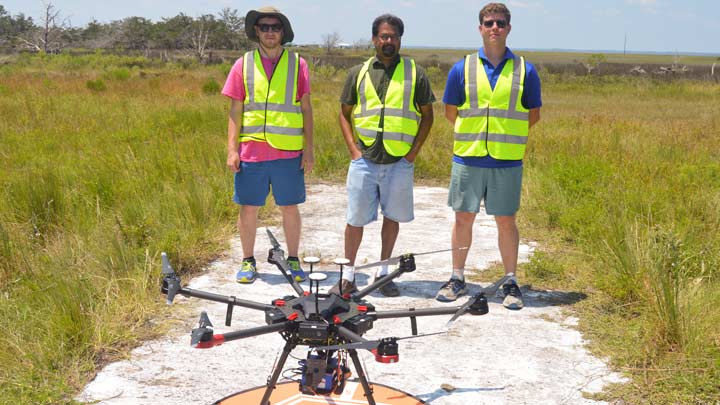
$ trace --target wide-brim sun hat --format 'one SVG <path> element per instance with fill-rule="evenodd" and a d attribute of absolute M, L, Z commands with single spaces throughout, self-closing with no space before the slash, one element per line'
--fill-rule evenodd
<path fill-rule="evenodd" d="M 267 17 L 275 17 L 279 19 L 283 26 L 283 31 L 282 44 L 292 42 L 294 35 L 291 25 L 287 17 L 279 11 L 276 7 L 270 6 L 266 6 L 255 10 L 250 10 L 245 17 L 245 29 L 247 38 L 255 42 L 259 42 L 259 39 L 255 31 L 255 25 L 260 18 Z"/>

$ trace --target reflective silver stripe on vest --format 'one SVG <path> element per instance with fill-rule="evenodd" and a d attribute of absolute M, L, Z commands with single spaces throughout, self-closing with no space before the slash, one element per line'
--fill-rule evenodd
<path fill-rule="evenodd" d="M 385 113 L 384 116 L 389 116 L 398 117 L 416 120 L 417 121 L 418 117 L 416 113 L 411 111 L 393 108 L 384 108 Z M 362 112 L 354 115 L 356 117 L 366 117 L 371 116 L 378 115 L 384 110 L 381 108 L 379 109 L 373 109 Z"/>
<path fill-rule="evenodd" d="M 462 118 L 477 117 L 482 117 L 505 118 L 521 120 L 528 120 L 529 114 L 528 112 L 514 111 L 498 109 L 494 109 L 482 108 L 483 109 L 471 110 L 458 110 L 458 116 Z"/>
<path fill-rule="evenodd" d="M 369 138 L 376 139 L 377 137 L 377 131 L 369 129 L 367 129 L 356 127 L 357 132 L 362 135 Z"/>
<path fill-rule="evenodd" d="M 469 101 L 470 107 L 468 111 L 475 111 L 480 112 L 479 107 L 478 95 L 477 86 L 477 68 L 479 57 L 471 57 L 473 58 L 468 58 L 470 63 L 468 69 L 469 75 L 468 73 Z"/>
<path fill-rule="evenodd" d="M 487 140 L 493 142 L 497 142 L 509 144 L 526 144 L 528 137 L 511 135 L 490 133 L 484 132 L 478 133 L 455 133 L 455 140 L 462 142 L 471 142 Z"/>
<path fill-rule="evenodd" d="M 260 134 L 266 132 L 277 134 L 288 135 L 304 135 L 303 128 L 292 128 L 276 126 L 244 126 L 241 133 L 244 135 L 255 134 Z"/>
<path fill-rule="evenodd" d="M 242 72 L 246 75 L 247 86 L 246 93 L 248 100 L 249 104 L 254 104 L 254 95 L 255 79 L 254 74 L 255 62 L 254 64 L 255 56 L 255 51 L 251 51 L 246 53 L 247 60 L 248 72 Z"/>
<path fill-rule="evenodd" d="M 380 114 L 384 112 L 384 116 L 400 117 L 414 120 L 417 122 L 419 118 L 417 113 L 410 111 L 410 106 L 412 91 L 412 66 L 409 58 L 403 58 L 404 66 L 403 101 L 403 109 L 381 107 L 383 108 L 367 110 L 367 100 L 365 92 L 365 81 L 369 75 L 369 65 L 367 70 L 360 82 L 358 92 L 361 111 L 353 116 L 360 118 L 372 116 Z"/>
<path fill-rule="evenodd" d="M 367 108 L 367 101 L 365 91 L 365 81 L 369 75 L 369 64 L 368 69 L 363 76 L 359 84 L 358 88 L 358 92 L 361 111 L 360 114 L 355 115 L 361 117 L 366 116 Z M 379 110 L 371 110 L 374 111 L 381 111 Z"/>
<path fill-rule="evenodd" d="M 395 132 L 383 132 L 383 140 L 399 141 L 408 143 L 412 144 L 414 140 L 413 136 L 401 133 Z M 356 128 L 359 134 L 372 139 L 377 139 L 377 131 L 361 128 Z"/>
<path fill-rule="evenodd" d="M 412 89 L 412 68 L 411 63 L 409 58 L 403 58 L 404 64 L 404 75 L 403 98 L 403 102 L 402 111 L 410 111 L 410 100 Z M 386 115 L 388 115 L 388 109 L 386 109 Z M 404 115 L 400 115 L 401 117 Z"/>
<path fill-rule="evenodd" d="M 487 136 L 488 141 L 492 142 L 496 142 L 508 144 L 516 144 L 523 145 L 527 143 L 528 137 L 526 136 L 518 136 L 514 135 L 502 134 L 489 133 Z"/>
<path fill-rule="evenodd" d="M 297 113 L 301 113 L 301 107 L 296 105 L 292 105 L 269 103 L 250 103 L 243 106 L 244 111 L 266 111 L 280 112 Z"/>
<path fill-rule="evenodd" d="M 286 92 L 285 105 L 292 106 L 294 102 L 293 97 L 293 91 L 295 87 L 295 79 L 296 67 L 295 69 L 296 56 L 295 52 L 288 52 L 288 79 L 286 85 Z"/>
<path fill-rule="evenodd" d="M 514 55 L 513 62 L 513 75 L 512 79 L 508 110 L 483 108 L 479 108 L 478 94 L 477 89 L 478 85 L 477 80 L 477 72 L 479 57 L 471 57 L 469 61 L 468 73 L 469 99 L 470 109 L 458 110 L 458 115 L 463 118 L 470 117 L 478 117 L 485 116 L 497 118 L 506 118 L 522 120 L 528 120 L 529 113 L 517 111 L 517 103 L 519 95 L 520 77 L 522 71 L 521 58 Z"/>

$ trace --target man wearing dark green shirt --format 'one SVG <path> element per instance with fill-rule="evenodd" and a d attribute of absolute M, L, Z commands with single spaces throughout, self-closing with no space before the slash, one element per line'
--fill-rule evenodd
<path fill-rule="evenodd" d="M 432 104 L 435 100 L 426 73 L 411 59 L 399 55 L 404 26 L 401 18 L 386 14 L 375 19 L 372 26 L 372 41 L 376 49 L 376 56 L 350 70 L 341 97 L 340 125 L 351 159 L 347 177 L 348 208 L 345 235 L 345 256 L 350 262 L 335 290 L 342 286 L 342 293 L 354 291 L 354 262 L 362 239 L 364 226 L 376 220 L 378 205 L 383 215 L 380 259 L 384 260 L 390 257 L 399 232 L 399 223 L 413 220 L 413 163 L 428 135 L 433 121 Z M 395 284 L 390 282 L 379 291 L 386 296 L 398 296 L 400 292 Z M 387 275 L 389 271 L 386 265 L 376 272 L 376 279 Z"/>

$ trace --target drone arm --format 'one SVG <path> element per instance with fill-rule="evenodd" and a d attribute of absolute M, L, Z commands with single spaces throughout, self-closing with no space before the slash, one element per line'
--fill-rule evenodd
<path fill-rule="evenodd" d="M 294 279 L 291 275 L 290 272 L 289 266 L 284 256 L 284 252 L 279 249 L 271 249 L 268 254 L 268 262 L 277 266 L 283 275 L 298 295 L 299 296 L 303 296 L 305 292 L 302 288 Z"/>
<path fill-rule="evenodd" d="M 241 330 L 230 332 L 223 334 L 225 341 L 229 341 L 247 338 L 282 331 L 288 328 L 293 322 L 283 322 L 277 324 L 262 326 Z"/>
<path fill-rule="evenodd" d="M 353 332 L 349 329 L 345 327 L 341 326 L 337 326 L 337 334 L 346 340 L 350 343 L 367 342 L 368 340 L 357 334 Z"/>
<path fill-rule="evenodd" d="M 271 305 L 265 304 L 253 301 L 239 299 L 233 296 L 227 296 L 203 291 L 187 288 L 180 288 L 178 293 L 184 296 L 190 297 L 194 297 L 211 301 L 233 305 L 253 309 L 264 311 L 268 309 L 275 308 Z"/>
<path fill-rule="evenodd" d="M 277 266 L 286 279 L 291 285 L 299 297 L 304 295 L 304 291 L 291 275 L 290 272 L 289 266 L 279 243 L 270 230 L 266 227 L 266 232 L 271 243 L 272 248 L 268 251 L 268 262 Z"/>
<path fill-rule="evenodd" d="M 241 339 L 267 334 L 282 331 L 288 327 L 288 322 L 277 324 L 257 327 L 219 334 L 214 334 L 211 339 L 205 341 L 201 341 L 194 347 L 203 349 L 221 345 L 226 342 Z"/>
<path fill-rule="evenodd" d="M 360 299 L 381 288 L 405 272 L 405 270 L 401 268 L 397 268 L 386 276 L 374 282 L 356 293 L 352 294 L 352 297 L 356 299 Z"/>
<path fill-rule="evenodd" d="M 453 314 L 457 312 L 460 307 L 456 306 L 457 307 L 437 308 L 429 308 L 409 310 L 380 311 L 375 313 L 376 319 L 384 319 L 393 318 L 410 317 L 425 316 L 444 315 Z"/>

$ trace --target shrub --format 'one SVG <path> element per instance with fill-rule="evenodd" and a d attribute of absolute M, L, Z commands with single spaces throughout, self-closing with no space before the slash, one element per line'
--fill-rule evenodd
<path fill-rule="evenodd" d="M 221 88 L 220 84 L 218 82 L 215 78 L 210 77 L 203 83 L 202 87 L 202 91 L 203 93 L 208 95 L 217 94 L 220 92 Z"/>
<path fill-rule="evenodd" d="M 121 81 L 126 81 L 130 78 L 131 74 L 130 70 L 126 68 L 116 68 L 111 70 L 106 73 L 106 78 L 110 80 Z"/>
<path fill-rule="evenodd" d="M 88 80 L 86 83 L 86 87 L 90 90 L 96 92 L 101 92 L 106 90 L 106 86 L 103 80 L 101 79 L 97 79 L 95 80 Z"/>

